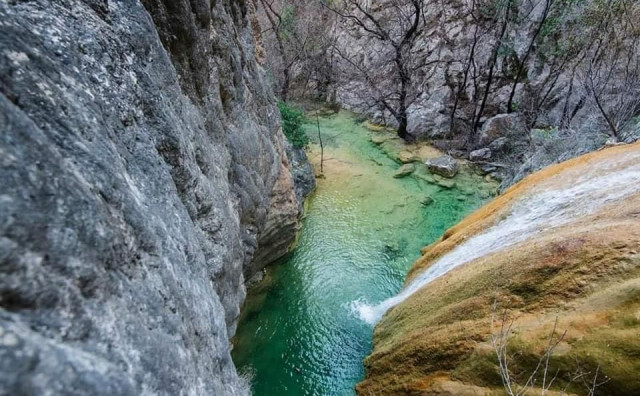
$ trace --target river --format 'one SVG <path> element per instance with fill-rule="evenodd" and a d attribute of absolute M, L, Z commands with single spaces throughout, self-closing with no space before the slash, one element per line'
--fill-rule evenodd
<path fill-rule="evenodd" d="M 411 265 L 419 256 L 421 248 L 437 239 L 444 231 L 487 200 L 495 186 L 469 171 L 456 176 L 456 187 L 446 188 L 436 185 L 420 163 L 415 174 L 404 178 L 392 177 L 401 165 L 393 159 L 393 145 L 375 145 L 370 138 L 383 133 L 368 130 L 353 114 L 344 111 L 320 118 L 320 127 L 325 147 L 324 177 L 319 178 L 316 192 L 308 199 L 306 212 L 296 249 L 285 259 L 269 268 L 264 280 L 249 291 L 234 341 L 233 358 L 239 371 L 251 378 L 254 396 L 305 395 L 339 396 L 355 394 L 353 387 L 364 375 L 362 360 L 370 352 L 373 327 L 360 319 L 353 307 L 360 303 L 378 303 L 398 292 Z M 315 122 L 305 126 L 312 141 L 309 157 L 319 174 L 319 153 Z M 433 202 L 424 206 L 425 199 Z"/>

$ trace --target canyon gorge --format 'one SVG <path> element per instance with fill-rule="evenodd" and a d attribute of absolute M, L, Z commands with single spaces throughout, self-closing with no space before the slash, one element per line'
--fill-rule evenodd
<path fill-rule="evenodd" d="M 640 145 L 640 28 L 640 4 L 633 0 L 344 0 L 299 2 L 275 0 L 0 0 L 0 395 L 564 395 L 634 395 L 640 393 Z"/>

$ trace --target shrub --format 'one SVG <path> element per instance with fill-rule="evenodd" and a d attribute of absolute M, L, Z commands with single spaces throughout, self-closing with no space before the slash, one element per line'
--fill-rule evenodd
<path fill-rule="evenodd" d="M 303 148 L 307 146 L 309 142 L 309 140 L 302 126 L 307 121 L 303 110 L 289 105 L 283 102 L 279 102 L 278 105 L 282 120 L 282 129 L 289 142 L 296 148 Z"/>

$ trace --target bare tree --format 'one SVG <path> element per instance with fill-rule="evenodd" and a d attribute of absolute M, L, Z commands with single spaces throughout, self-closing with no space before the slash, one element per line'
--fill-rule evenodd
<path fill-rule="evenodd" d="M 531 55 L 535 44 L 538 37 L 544 27 L 554 2 L 554 0 L 541 0 L 543 3 L 543 10 L 538 22 L 535 26 L 533 33 L 522 59 L 517 59 L 517 68 L 507 104 L 507 110 L 509 113 L 513 112 L 513 101 L 517 87 L 519 83 L 530 55 Z M 540 4 L 540 2 L 533 7 L 534 8 Z"/>
<path fill-rule="evenodd" d="M 283 79 L 280 89 L 280 99 L 286 102 L 287 101 L 290 82 L 291 68 L 294 62 L 290 60 L 285 47 L 283 35 L 283 18 L 280 12 L 275 9 L 274 0 L 258 0 L 270 25 L 277 44 L 278 53 L 281 59 Z"/>
<path fill-rule="evenodd" d="M 480 122 L 483 115 L 492 85 L 494 74 L 498 59 L 499 51 L 503 43 L 513 10 L 513 0 L 505 0 L 496 2 L 494 21 L 500 26 L 494 44 L 489 62 L 487 80 L 485 84 L 484 92 L 477 112 L 476 113 L 471 134 L 468 140 L 472 143 L 474 143 L 480 126 Z"/>
<path fill-rule="evenodd" d="M 397 135 L 406 140 L 412 139 L 407 131 L 408 123 L 407 110 L 418 95 L 413 86 L 415 75 L 434 65 L 437 61 L 426 61 L 424 56 L 418 61 L 414 55 L 416 51 L 415 45 L 417 40 L 423 33 L 424 23 L 424 0 L 390 0 L 376 10 L 371 9 L 369 3 L 359 0 L 341 0 L 337 5 L 325 4 L 326 7 L 340 17 L 347 26 L 359 36 L 364 36 L 377 44 L 376 48 L 368 48 L 373 52 L 364 56 L 360 54 L 352 54 L 343 49 L 335 51 L 368 86 L 368 94 L 373 106 L 382 107 L 392 115 L 397 123 Z"/>
<path fill-rule="evenodd" d="M 617 1 L 609 0 L 602 5 L 594 8 L 592 12 L 597 16 L 599 22 L 596 29 L 592 29 L 590 38 L 594 44 L 589 48 L 581 72 L 581 76 L 587 95 L 593 102 L 607 125 L 611 137 L 617 141 L 620 137 L 620 133 L 631 119 L 640 112 L 640 43 L 640 31 L 637 26 L 637 17 L 640 17 L 640 8 L 636 2 L 625 0 Z"/>
<path fill-rule="evenodd" d="M 298 95 L 304 95 L 312 80 L 316 89 L 321 91 L 322 99 L 326 100 L 330 99 L 327 91 L 332 82 L 333 64 L 331 51 L 335 40 L 331 31 L 334 25 L 332 19 L 333 15 L 318 2 L 301 2 L 290 0 L 254 0 L 256 8 L 260 10 L 259 17 L 260 24 L 263 28 L 262 34 L 266 39 L 268 45 L 267 52 L 267 65 L 276 78 L 278 95 L 283 102 L 296 95 L 295 89 L 298 88 Z"/>
<path fill-rule="evenodd" d="M 519 384 L 513 376 L 510 367 L 513 357 L 508 348 L 509 341 L 513 334 L 515 321 L 505 309 L 499 319 L 497 317 L 497 299 L 493 305 L 491 320 L 491 332 L 490 341 L 497 358 L 499 371 L 506 393 L 510 396 L 517 396 L 530 395 L 535 389 L 539 389 L 540 395 L 545 396 L 562 374 L 569 377 L 564 379 L 566 383 L 560 394 L 565 394 L 569 386 L 581 380 L 587 389 L 590 396 L 594 395 L 597 388 L 609 381 L 608 376 L 599 381 L 600 365 L 591 379 L 591 372 L 584 370 L 577 361 L 574 373 L 561 373 L 559 368 L 553 371 L 550 362 L 555 350 L 567 335 L 567 331 L 558 332 L 558 318 L 555 319 L 552 330 L 549 335 L 546 346 L 536 365 L 524 382 Z"/>
<path fill-rule="evenodd" d="M 632 0 L 464 0 L 456 8 L 445 0 L 318 0 L 307 2 L 288 0 L 253 0 L 261 7 L 260 18 L 267 42 L 267 66 L 276 75 L 280 99 L 312 98 L 333 103 L 338 89 L 343 102 L 364 113 L 380 115 L 383 122 L 397 127 L 398 135 L 406 140 L 411 140 L 409 116 L 416 108 L 418 114 L 443 114 L 445 127 L 438 117 L 437 132 L 445 136 L 448 120 L 450 141 L 467 149 L 477 148 L 479 133 L 485 119 L 505 111 L 522 115 L 529 128 L 571 129 L 594 125 L 614 138 L 623 140 L 631 122 L 640 112 L 640 2 Z M 430 103 L 433 96 L 446 103 Z"/>

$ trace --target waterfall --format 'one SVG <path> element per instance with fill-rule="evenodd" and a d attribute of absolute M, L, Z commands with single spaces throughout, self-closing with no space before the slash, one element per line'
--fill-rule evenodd
<path fill-rule="evenodd" d="M 586 169 L 590 164 L 581 165 L 579 171 L 584 171 L 578 175 L 572 173 L 566 179 L 564 172 L 548 180 L 553 183 L 546 185 L 546 180 L 536 186 L 540 191 L 530 191 L 513 204 L 510 213 L 503 219 L 483 232 L 468 239 L 434 262 L 430 267 L 420 274 L 398 294 L 375 305 L 360 300 L 352 302 L 352 309 L 364 321 L 373 325 L 391 308 L 399 304 L 427 284 L 451 270 L 466 263 L 524 241 L 532 235 L 560 227 L 574 220 L 594 213 L 604 206 L 619 201 L 632 194 L 640 192 L 640 152 L 628 152 L 607 163 L 606 167 L 594 167 Z"/>

